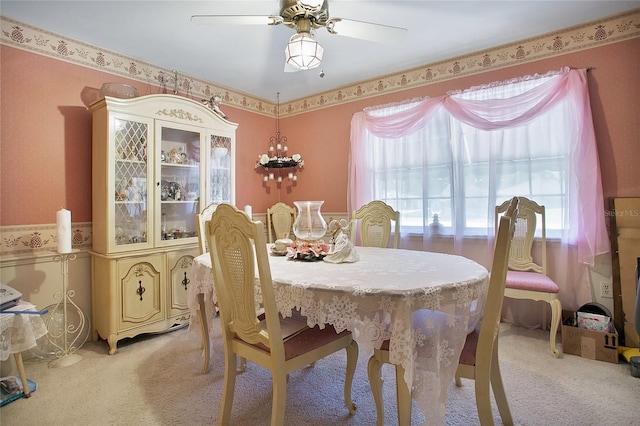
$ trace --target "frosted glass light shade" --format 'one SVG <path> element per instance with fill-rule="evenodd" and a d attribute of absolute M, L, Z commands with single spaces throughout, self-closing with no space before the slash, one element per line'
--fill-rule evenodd
<path fill-rule="evenodd" d="M 291 66 L 303 70 L 311 69 L 319 66 L 323 56 L 324 49 L 317 41 L 314 36 L 308 33 L 297 33 L 291 37 L 285 49 L 286 62 Z"/>

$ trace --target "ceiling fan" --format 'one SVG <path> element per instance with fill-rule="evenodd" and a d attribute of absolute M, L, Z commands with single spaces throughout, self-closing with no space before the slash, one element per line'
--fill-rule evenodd
<path fill-rule="evenodd" d="M 396 27 L 329 16 L 328 0 L 280 0 L 280 14 L 268 16 L 246 15 L 193 15 L 190 20 L 195 23 L 214 24 L 261 25 L 277 25 L 282 24 L 296 30 L 296 34 L 291 37 L 285 49 L 285 72 L 313 69 L 321 64 L 324 51 L 313 33 L 316 29 L 325 28 L 329 33 L 386 44 L 395 44 L 405 39 L 407 31 L 405 28 Z"/>

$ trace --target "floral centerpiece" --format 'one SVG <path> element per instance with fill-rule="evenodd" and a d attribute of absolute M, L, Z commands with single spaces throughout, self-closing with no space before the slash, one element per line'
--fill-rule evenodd
<path fill-rule="evenodd" d="M 290 157 L 280 157 L 276 156 L 270 157 L 266 154 L 262 154 L 258 156 L 259 159 L 255 166 L 256 168 L 261 167 L 266 169 L 273 168 L 282 168 L 295 167 L 302 168 L 304 165 L 304 161 L 300 154 L 294 154 Z"/>
<path fill-rule="evenodd" d="M 330 251 L 331 247 L 322 240 L 312 241 L 295 240 L 287 249 L 286 257 L 296 260 L 305 260 L 309 261 L 322 260 Z"/>

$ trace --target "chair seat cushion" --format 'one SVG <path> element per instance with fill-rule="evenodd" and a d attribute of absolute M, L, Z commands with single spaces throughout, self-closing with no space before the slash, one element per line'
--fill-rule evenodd
<path fill-rule="evenodd" d="M 547 276 L 543 274 L 534 272 L 512 271 L 507 271 L 506 280 L 506 288 L 551 293 L 559 293 L 559 286 L 551 279 Z"/>
<path fill-rule="evenodd" d="M 479 331 L 480 325 L 478 328 L 472 332 L 467 335 L 466 340 L 459 359 L 459 364 L 473 366 L 475 366 L 477 344 L 478 346 Z"/>
<path fill-rule="evenodd" d="M 322 330 L 319 326 L 307 329 L 284 343 L 285 355 L 286 360 L 293 358 L 316 349 L 351 334 L 351 331 L 345 330 L 338 334 L 332 325 L 326 325 Z"/>
<path fill-rule="evenodd" d="M 294 336 L 284 342 L 285 360 L 291 359 L 306 353 L 351 334 L 351 331 L 345 330 L 340 333 L 336 333 L 334 327 L 330 325 L 326 325 L 322 330 L 318 325 L 312 328 L 308 328 Z M 269 353 L 269 348 L 261 343 L 252 345 Z"/>

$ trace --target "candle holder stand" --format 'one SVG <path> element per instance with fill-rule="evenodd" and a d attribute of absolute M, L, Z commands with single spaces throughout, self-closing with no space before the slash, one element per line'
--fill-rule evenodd
<path fill-rule="evenodd" d="M 53 257 L 54 262 L 61 262 L 61 267 L 62 281 L 63 285 L 61 293 L 55 293 L 54 296 L 58 301 L 52 310 L 46 324 L 48 330 L 47 339 L 55 348 L 55 355 L 57 358 L 49 363 L 49 368 L 65 367 L 76 363 L 82 359 L 82 355 L 75 352 L 84 344 L 84 341 L 78 342 L 86 326 L 85 316 L 82 310 L 72 299 L 75 294 L 75 290 L 68 290 L 68 262 L 76 259 L 76 249 L 69 253 L 58 253 Z M 60 314 L 62 312 L 62 327 L 60 330 L 50 327 L 51 320 Z M 72 320 L 69 316 L 69 308 L 77 311 L 78 316 L 77 320 Z M 59 342 L 62 337 L 62 343 Z"/>

